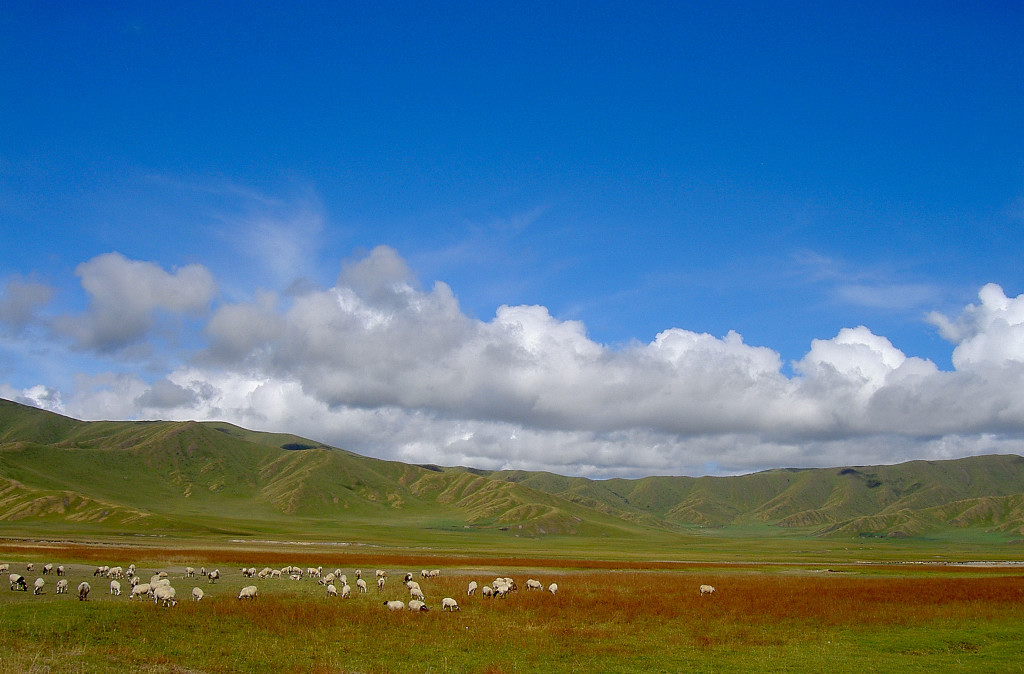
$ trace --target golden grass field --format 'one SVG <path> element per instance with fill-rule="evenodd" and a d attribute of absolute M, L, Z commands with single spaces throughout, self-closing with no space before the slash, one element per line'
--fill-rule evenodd
<path fill-rule="evenodd" d="M 0 599 L 0 672 L 428 672 L 929 671 L 1024 671 L 1024 567 L 911 564 L 845 564 L 831 568 L 809 564 L 710 564 L 468 556 L 363 550 L 355 551 L 7 544 L 0 544 L 0 559 L 32 582 L 45 562 L 69 565 L 71 594 L 53 595 L 56 577 L 48 577 L 45 595 L 3 590 Z M 107 595 L 108 581 L 92 576 L 96 564 L 126 565 L 136 563 L 144 582 L 157 570 L 167 570 L 178 593 L 179 605 L 168 609 L 126 598 Z M 250 580 L 239 573 L 241 566 L 287 566 L 341 568 L 352 584 L 357 567 L 371 584 L 369 593 L 344 600 L 330 597 L 315 580 Z M 381 604 L 385 599 L 409 600 L 400 576 L 412 571 L 433 610 L 426 613 L 388 613 Z M 503 600 L 465 596 L 469 579 L 484 585 L 498 575 L 515 577 L 520 589 Z M 183 578 L 184 565 L 221 569 L 224 578 L 213 586 L 204 578 Z M 527 577 L 559 584 L 558 594 L 524 590 Z M 94 586 L 88 602 L 78 602 L 73 589 L 83 578 Z M 261 595 L 253 602 L 236 600 L 240 587 L 257 584 Z M 389 579 L 382 594 L 371 583 L 375 568 L 388 569 Z M 462 610 L 453 614 L 439 611 L 444 596 L 456 598 Z M 188 600 L 192 586 L 202 587 L 208 596 L 199 604 Z M 423 568 L 441 568 L 440 578 L 419 579 Z M 704 582 L 716 586 L 715 594 L 701 598 L 697 588 Z M 27 561 L 36 562 L 36 572 L 25 573 Z"/>

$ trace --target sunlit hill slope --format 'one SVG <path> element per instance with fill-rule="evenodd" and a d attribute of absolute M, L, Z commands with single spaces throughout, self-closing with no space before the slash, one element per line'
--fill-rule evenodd
<path fill-rule="evenodd" d="M 618 539 L 685 536 L 696 528 L 760 525 L 818 536 L 915 536 L 950 528 L 978 528 L 1014 536 L 1024 533 L 1024 457 L 997 455 L 946 461 L 918 461 L 889 466 L 775 470 L 735 477 L 656 477 L 599 481 L 526 471 L 484 471 L 458 467 L 419 466 L 369 458 L 292 435 L 254 432 L 221 422 L 84 422 L 0 399 L 0 532 L 21 531 L 209 534 L 349 538 L 370 536 L 384 528 L 393 535 L 438 532 L 454 535 L 614 537 Z"/>

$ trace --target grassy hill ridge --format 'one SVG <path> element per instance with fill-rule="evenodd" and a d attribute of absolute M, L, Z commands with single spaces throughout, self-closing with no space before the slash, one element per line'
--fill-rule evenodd
<path fill-rule="evenodd" d="M 1024 534 L 1024 457 L 997 455 L 946 461 L 916 461 L 888 466 L 863 466 L 822 469 L 780 469 L 733 477 L 668 477 L 598 480 L 527 471 L 489 471 L 459 467 L 419 466 L 370 458 L 294 435 L 252 431 L 222 422 L 84 422 L 0 399 L 0 527 L 31 526 L 39 529 L 114 530 L 144 533 L 166 530 L 199 534 L 324 536 L 336 539 L 405 538 L 413 542 L 471 535 L 516 536 L 570 535 L 578 538 L 679 541 L 703 529 L 751 526 L 815 536 L 916 536 L 952 528 L 978 528 L 1013 536 Z"/>

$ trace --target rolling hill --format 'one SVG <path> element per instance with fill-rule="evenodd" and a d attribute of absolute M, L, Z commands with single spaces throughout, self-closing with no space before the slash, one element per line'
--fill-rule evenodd
<path fill-rule="evenodd" d="M 538 472 L 478 470 L 460 467 L 419 466 L 369 458 L 293 435 L 256 432 L 219 422 L 85 422 L 0 399 L 0 533 L 19 530 L 154 535 L 169 531 L 190 535 L 330 537 L 341 539 L 426 541 L 442 536 L 562 536 L 622 540 L 660 538 L 671 540 L 702 529 L 755 526 L 814 536 L 917 536 L 953 528 L 977 528 L 1013 536 L 1024 534 L 1024 457 L 997 455 L 946 461 L 916 461 L 896 465 L 823 469 L 781 469 L 734 477 L 656 477 L 597 481 Z"/>

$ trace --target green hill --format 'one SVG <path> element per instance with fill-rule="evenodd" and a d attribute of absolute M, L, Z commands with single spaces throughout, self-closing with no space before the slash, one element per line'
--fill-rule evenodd
<path fill-rule="evenodd" d="M 481 544 L 508 537 L 573 536 L 578 540 L 672 542 L 701 531 L 747 527 L 817 536 L 917 536 L 956 528 L 986 530 L 1010 537 L 1024 535 L 1024 458 L 1015 455 L 977 457 L 948 461 L 917 461 L 889 466 L 773 470 L 736 477 L 656 477 L 599 481 L 526 471 L 485 471 L 459 467 L 418 466 L 369 458 L 290 434 L 262 433 L 219 422 L 84 422 L 0 399 L 0 532 L 35 531 L 92 533 L 260 536 L 403 542 L 414 545 L 471 537 Z"/>

